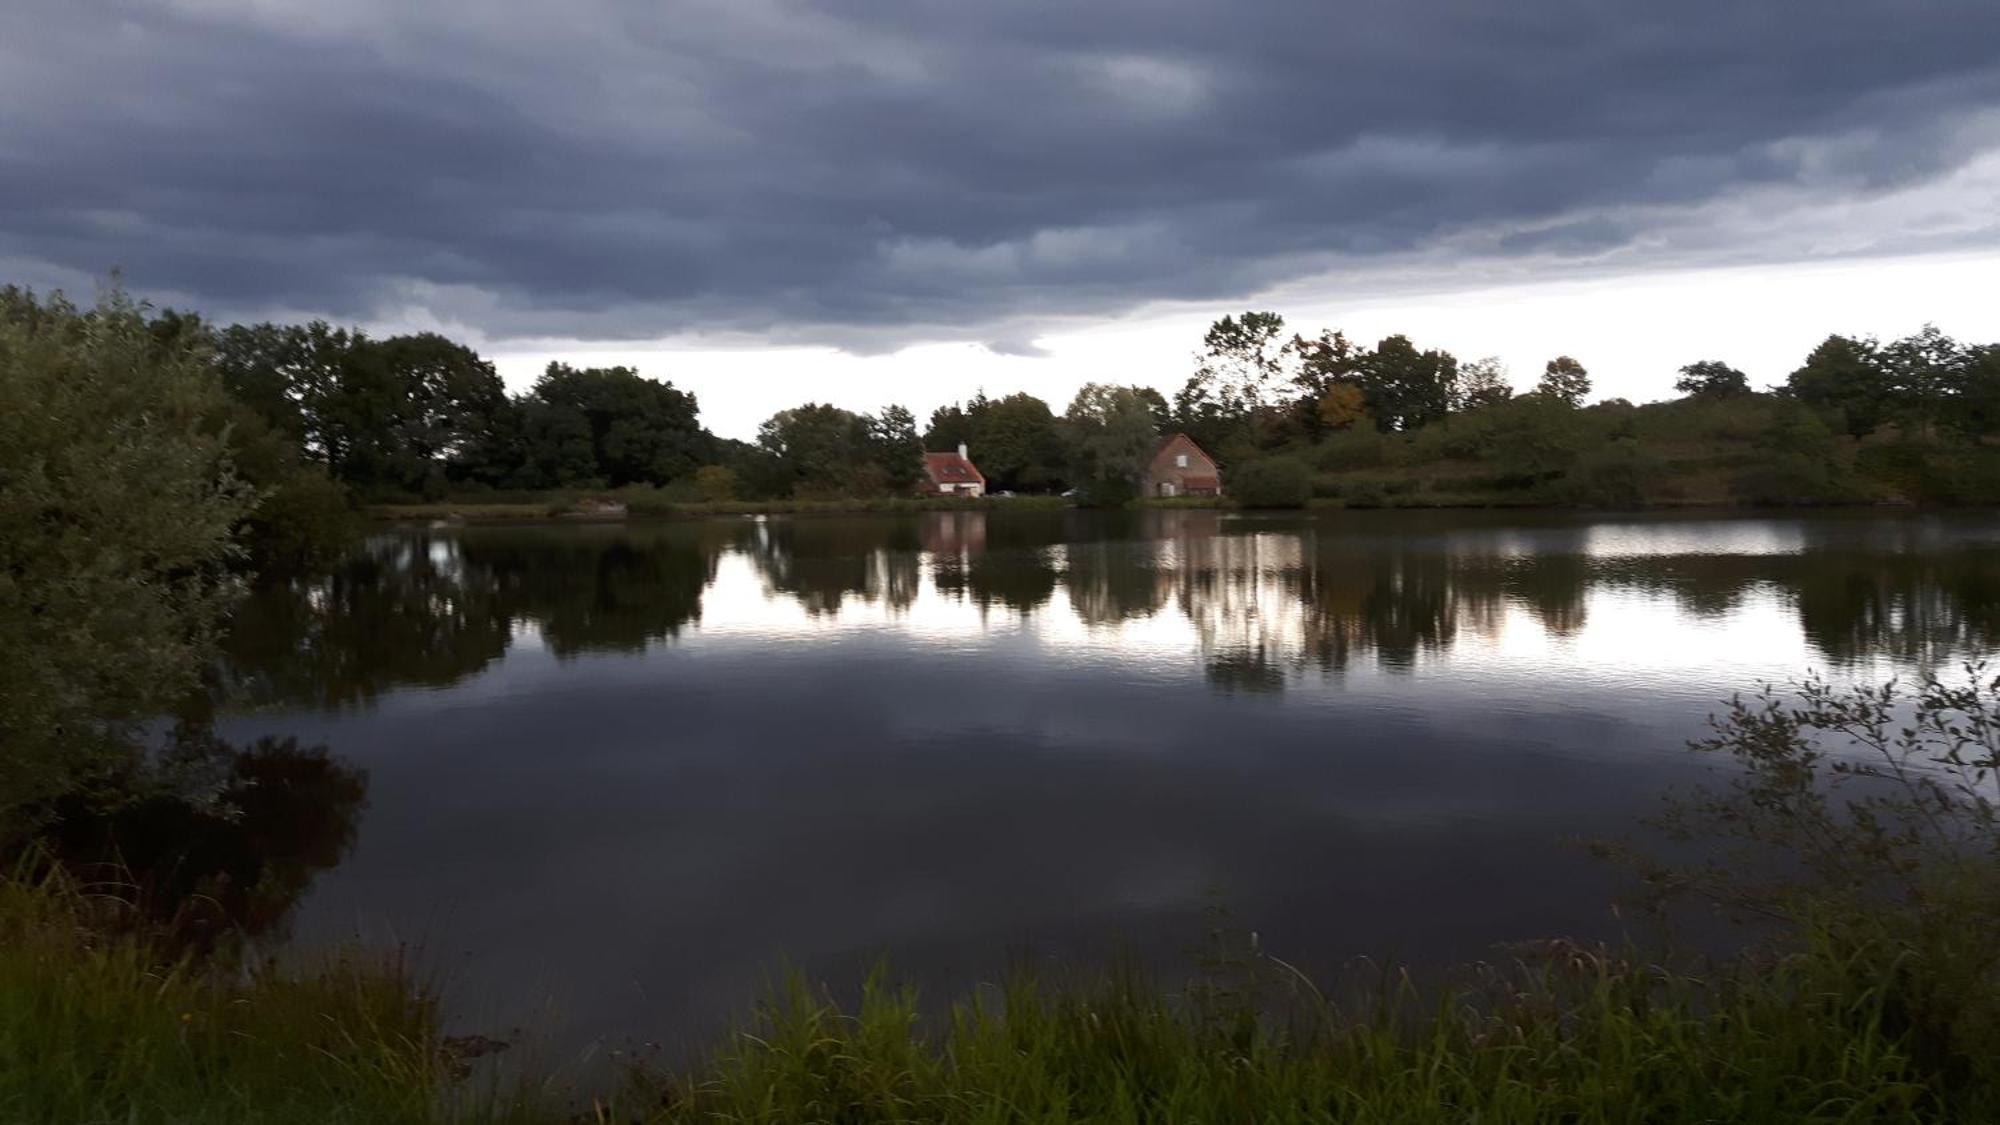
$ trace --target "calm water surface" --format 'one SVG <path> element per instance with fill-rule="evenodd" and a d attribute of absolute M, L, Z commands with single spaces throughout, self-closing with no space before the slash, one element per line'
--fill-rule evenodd
<path fill-rule="evenodd" d="M 231 638 L 232 738 L 291 735 L 366 773 L 366 804 L 329 818 L 352 842 L 294 909 L 296 937 L 418 942 L 448 974 L 463 1022 L 489 1029 L 532 1022 L 558 1041 L 708 1038 L 783 961 L 841 980 L 883 957 L 943 990 L 986 977 L 1021 955 L 1086 961 L 1120 949 L 1167 961 L 1201 939 L 1218 904 L 1286 958 L 1322 969 L 1364 952 L 1433 960 L 1479 957 L 1496 942 L 1556 934 L 1611 936 L 1613 877 L 1564 840 L 1621 833 L 1700 767 L 1681 749 L 1720 696 L 1817 667 L 1841 679 L 1872 679 L 1982 650 L 2000 625 L 2000 519 L 1991 515 L 1740 518 L 1371 513 L 1268 517 L 1192 512 L 1020 513 L 406 530 L 379 535 L 334 575 L 258 595 Z"/>

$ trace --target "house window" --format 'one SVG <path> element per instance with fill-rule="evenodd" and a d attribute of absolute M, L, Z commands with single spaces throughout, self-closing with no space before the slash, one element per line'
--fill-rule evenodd
<path fill-rule="evenodd" d="M 1176 455 L 1175 463 L 1177 468 L 1184 469 L 1188 467 L 1188 454 L 1181 453 Z"/>

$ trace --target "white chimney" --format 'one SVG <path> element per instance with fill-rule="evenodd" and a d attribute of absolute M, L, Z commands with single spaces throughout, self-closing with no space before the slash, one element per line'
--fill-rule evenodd
<path fill-rule="evenodd" d="M 968 447 L 965 442 L 960 442 L 958 446 L 958 454 L 960 458 L 969 461 Z"/>

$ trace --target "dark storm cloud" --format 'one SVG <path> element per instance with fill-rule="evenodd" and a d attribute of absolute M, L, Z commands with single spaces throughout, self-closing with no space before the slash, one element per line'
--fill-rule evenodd
<path fill-rule="evenodd" d="M 1977 155 L 1976 117 L 2000 104 L 2000 6 L 1984 0 L 1448 2 L 970 4 L 857 0 L 812 5 L 750 0 L 693 4 L 208 0 L 139 4 L 31 0 L 0 40 L 0 262 L 36 281 L 123 267 L 134 284 L 228 313 L 287 307 L 360 318 L 420 305 L 498 335 L 653 335 L 693 328 L 825 338 L 851 344 L 1176 298 L 1222 298 L 1335 261 L 1384 261 L 1478 231 L 1495 254 L 1590 254 L 1644 237 L 1649 209 L 1697 205 L 1757 188 L 1792 187 L 1813 196 L 1860 196 L 1938 177 Z M 981 334 L 1019 350 L 1033 338 L 1016 327 Z"/>

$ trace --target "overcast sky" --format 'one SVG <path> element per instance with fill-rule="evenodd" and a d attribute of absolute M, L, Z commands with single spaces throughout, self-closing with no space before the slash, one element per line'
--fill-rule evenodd
<path fill-rule="evenodd" d="M 695 391 L 718 432 L 746 437 L 770 411 L 813 397 L 862 409 L 900 400 L 921 412 L 974 390 L 1031 389 L 1060 407 L 1085 379 L 1179 385 L 1205 323 L 1226 311 L 1271 307 L 1303 332 L 1336 326 L 1368 341 L 1395 330 L 1469 358 L 1498 353 L 1524 387 L 1550 354 L 1576 354 L 1608 396 L 1663 397 L 1679 364 L 1716 356 L 1775 382 L 1826 332 L 1905 334 L 1928 319 L 1967 339 L 2000 340 L 2000 5 L 1990 0 L 1039 1 L 525 0 L 12 0 L 0 54 L 0 279 L 83 292 L 114 266 L 140 294 L 230 320 L 322 316 L 380 329 L 435 328 L 476 344 L 519 389 L 548 358 L 627 362 Z"/>

